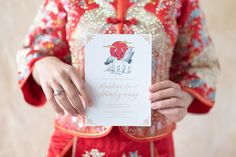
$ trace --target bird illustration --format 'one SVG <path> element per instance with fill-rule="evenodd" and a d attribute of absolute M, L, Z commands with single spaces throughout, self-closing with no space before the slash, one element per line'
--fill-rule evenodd
<path fill-rule="evenodd" d="M 134 55 L 133 47 L 131 47 L 127 49 L 127 52 L 126 50 L 124 57 L 120 60 L 126 62 L 129 64 L 131 64 L 133 55 Z M 108 57 L 106 61 L 103 63 L 106 65 L 110 65 L 108 64 L 115 62 L 113 61 L 117 60 L 117 58 L 112 56 Z"/>
<path fill-rule="evenodd" d="M 107 58 L 106 62 L 103 63 L 106 65 L 108 65 L 116 60 L 116 58 L 112 56 L 111 56 Z"/>
<path fill-rule="evenodd" d="M 129 62 L 127 63 L 131 64 L 133 55 L 134 55 L 134 52 L 132 47 L 128 48 L 128 49 L 125 54 L 122 60 L 122 61 Z"/>

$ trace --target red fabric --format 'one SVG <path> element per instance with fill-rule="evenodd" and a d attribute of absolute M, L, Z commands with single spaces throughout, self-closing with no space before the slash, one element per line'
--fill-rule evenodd
<path fill-rule="evenodd" d="M 191 105 L 189 106 L 188 111 L 190 113 L 202 114 L 207 113 L 211 110 L 212 107 L 210 106 L 208 106 L 204 104 L 197 99 L 195 98 Z"/>
<path fill-rule="evenodd" d="M 80 157 L 87 152 L 85 151 L 90 152 L 90 150 L 95 149 L 99 150 L 99 152 L 103 152 L 105 153 L 104 157 L 122 157 L 125 153 L 127 157 L 129 157 L 131 153 L 137 151 L 139 156 L 145 157 L 149 157 L 150 155 L 150 142 L 135 142 L 128 139 L 122 134 L 120 132 L 117 127 L 114 127 L 110 134 L 104 137 L 100 138 L 78 138 L 77 143 L 76 157 Z M 62 157 L 71 157 L 72 147 L 68 147 L 66 152 L 63 152 L 68 145 L 73 141 L 73 137 L 69 135 L 63 133 L 59 130 L 56 129 L 52 137 L 50 146 L 48 154 L 48 157 L 53 157 L 57 156 Z M 159 157 L 174 157 L 174 149 L 172 135 L 169 136 L 159 141 L 154 141 L 154 145 L 155 153 L 159 152 L 158 153 Z"/>
<path fill-rule="evenodd" d="M 217 68 L 217 61 L 212 57 L 212 51 L 207 49 L 212 45 L 211 40 L 205 28 L 204 16 L 199 5 L 199 0 L 189 1 L 191 0 L 182 0 L 178 3 L 169 3 L 169 1 L 151 1 L 145 5 L 144 9 L 152 13 L 162 24 L 171 41 L 170 45 L 168 45 L 170 49 L 174 48 L 173 59 L 170 71 L 170 79 L 181 84 L 183 86 L 191 89 L 198 95 L 188 109 L 189 112 L 200 113 L 205 113 L 209 111 L 211 106 L 203 102 L 209 102 L 214 103 L 215 86 L 211 86 L 212 82 L 205 81 L 207 80 L 215 80 L 214 75 L 210 76 Z M 45 97 L 40 86 L 37 85 L 33 79 L 31 74 L 34 62 L 44 56 L 55 56 L 69 64 L 71 54 L 70 50 L 75 53 L 73 47 L 74 43 L 74 33 L 81 16 L 92 9 L 100 6 L 92 2 L 87 4 L 79 3 L 73 0 L 64 1 L 58 0 L 45 0 L 43 5 L 40 10 L 36 22 L 30 31 L 26 38 L 26 42 L 23 49 L 18 54 L 18 79 L 26 100 L 30 104 L 37 106 L 43 105 L 46 101 Z M 81 153 L 86 149 L 97 147 L 102 151 L 107 152 L 111 150 L 116 151 L 112 148 L 124 148 L 122 151 L 126 152 L 138 149 L 140 153 L 144 153 L 144 156 L 149 156 L 148 151 L 149 143 L 139 143 L 127 140 L 115 127 L 108 136 L 97 139 L 87 139 L 79 138 L 78 143 L 78 152 Z M 66 153 L 70 156 L 69 150 L 74 137 L 63 133 L 56 129 L 52 137 L 48 157 L 61 156 Z M 170 136 L 162 140 L 155 142 L 155 146 L 162 157 L 174 155 L 172 137 Z M 168 59 L 172 55 L 164 53 L 156 57 L 164 62 L 161 64 L 155 62 L 156 67 L 164 67 L 157 70 L 167 72 L 164 65 L 169 65 Z M 114 7 L 117 14 L 122 20 L 125 16 L 125 11 L 129 5 L 127 5 L 123 11 L 118 9 L 119 7 Z M 120 22 L 118 30 L 126 30 L 125 33 L 129 32 L 138 33 L 133 30 L 129 30 Z M 203 77 L 198 73 L 206 72 L 207 69 L 208 75 Z M 114 25 L 109 25 L 109 30 L 113 32 Z M 144 24 L 143 18 L 139 20 L 140 25 Z M 112 5 L 119 6 L 116 0 Z M 93 21 L 98 20 L 95 15 Z M 137 21 L 130 21 L 134 25 Z M 168 41 L 166 35 L 166 38 L 160 39 Z M 151 24 L 148 30 L 152 30 Z M 100 25 L 105 25 L 105 21 Z M 127 1 L 118 1 L 122 3 Z M 204 77 L 210 77 L 205 80 Z M 147 31 L 143 33 L 149 33 Z M 69 47 L 69 41 L 71 44 Z M 165 76 L 160 76 L 164 78 Z"/>
<path fill-rule="evenodd" d="M 63 153 L 63 149 L 64 150 L 68 147 L 69 147 L 68 150 L 69 150 L 71 146 L 71 142 L 73 141 L 73 136 L 66 134 L 62 132 L 58 129 L 55 129 L 55 130 L 51 138 L 51 140 L 48 152 L 47 157 L 56 157 L 61 156 L 59 155 Z"/>
<path fill-rule="evenodd" d="M 180 10 L 180 15 L 177 19 L 178 27 L 178 31 L 179 35 L 176 43 L 172 59 L 172 65 L 170 69 L 170 80 L 178 83 L 187 90 L 186 91 L 193 95 L 195 99 L 189 107 L 187 112 L 194 113 L 208 113 L 214 105 L 215 101 L 215 97 L 216 87 L 207 81 L 206 82 L 206 78 L 211 81 L 216 79 L 217 70 L 219 69 L 219 65 L 217 60 L 213 58 L 214 52 L 212 42 L 210 37 L 206 28 L 206 23 L 204 14 L 199 4 L 199 0 L 190 1 L 188 0 L 182 0 L 182 4 Z M 203 73 L 208 74 L 203 76 Z M 209 71 L 214 71 L 214 75 L 212 72 Z M 204 59 L 205 63 L 203 61 Z"/>
<path fill-rule="evenodd" d="M 203 59 L 200 63 L 191 64 L 194 58 L 202 57 L 201 55 L 209 45 L 213 44 L 205 28 L 205 20 L 204 15 L 199 5 L 199 0 L 192 1 L 186 0 L 181 0 L 178 5 L 169 4 L 167 0 L 162 2 L 156 1 L 151 1 L 144 6 L 147 11 L 151 12 L 161 20 L 166 30 L 167 34 L 169 34 L 175 48 L 173 56 L 173 60 L 170 71 L 170 79 L 181 84 L 186 87 L 190 87 L 204 99 L 213 103 L 214 103 L 215 86 L 211 87 L 198 73 L 207 69 L 209 70 L 208 77 L 212 74 L 217 65 L 215 59 L 210 57 L 213 52 L 209 51 L 207 57 L 209 57 L 207 62 Z M 23 91 L 25 99 L 28 103 L 37 106 L 43 105 L 45 102 L 45 98 L 39 86 L 29 77 L 32 80 L 27 80 L 31 73 L 34 60 L 37 60 L 43 56 L 55 56 L 64 61 L 68 61 L 71 54 L 69 43 L 72 39 L 71 37 L 80 18 L 84 13 L 99 6 L 95 2 L 86 4 L 86 9 L 76 4 L 78 2 L 73 1 L 45 0 L 39 12 L 36 22 L 26 37 L 26 41 L 22 50 L 18 52 L 18 67 L 19 83 Z M 197 108 L 196 113 L 203 112 L 205 113 L 210 110 L 209 106 L 200 107 L 206 104 L 199 100 L 195 105 L 202 105 L 199 107 L 192 107 L 188 110 L 192 112 Z M 125 2 L 125 10 L 133 4 L 125 1 L 118 1 L 120 2 Z M 134 24 L 138 21 L 130 19 L 128 23 Z M 174 12 L 168 7 L 174 7 L 177 11 Z M 156 9 L 161 6 L 165 7 L 156 12 Z M 122 12 L 122 17 L 125 12 L 117 10 L 119 7 L 115 7 L 118 12 Z M 72 12 L 69 15 L 66 9 L 68 9 Z M 117 0 L 112 5 L 116 6 Z M 68 29 L 65 28 L 67 24 Z M 59 10 L 56 13 L 55 10 Z M 69 21 L 66 19 L 72 19 Z"/>
<path fill-rule="evenodd" d="M 29 77 L 26 81 L 21 88 L 22 88 L 22 90 L 25 101 L 29 103 L 29 104 L 33 104 L 33 106 L 38 106 L 36 107 L 43 106 L 45 104 L 46 100 L 46 98 L 41 87 L 41 86 L 38 85 L 34 80 L 32 76 L 32 75 L 31 73 Z"/>

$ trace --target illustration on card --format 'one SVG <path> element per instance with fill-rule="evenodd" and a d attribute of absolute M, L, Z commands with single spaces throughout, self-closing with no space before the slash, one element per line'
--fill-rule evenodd
<path fill-rule="evenodd" d="M 104 63 L 106 67 L 105 71 L 107 71 L 116 74 L 126 74 L 131 73 L 132 63 L 132 58 L 134 54 L 134 47 L 130 46 L 128 46 L 132 44 L 131 42 L 123 41 L 116 41 L 109 45 L 103 47 L 108 48 L 109 48 L 110 54 L 110 55 L 106 60 Z"/>

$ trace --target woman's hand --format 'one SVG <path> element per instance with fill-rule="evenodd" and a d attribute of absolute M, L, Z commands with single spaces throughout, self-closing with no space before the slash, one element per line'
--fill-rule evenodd
<path fill-rule="evenodd" d="M 185 117 L 187 113 L 187 109 L 192 102 L 194 98 L 193 96 L 186 92 L 182 90 L 180 86 L 172 81 L 167 80 L 165 81 L 159 82 L 152 85 L 149 89 L 151 93 L 149 97 L 150 101 L 152 102 L 151 107 L 152 105 L 152 109 L 157 109 L 159 113 L 163 114 L 164 115 L 170 120 L 174 122 L 176 122 L 180 121 Z"/>
<path fill-rule="evenodd" d="M 84 82 L 80 76 L 75 68 L 68 64 L 64 63 L 55 57 L 46 57 L 36 62 L 34 68 L 33 72 L 33 76 L 36 82 L 40 84 L 44 92 L 47 99 L 48 103 L 52 105 L 56 112 L 60 114 L 65 114 L 64 110 L 71 114 L 71 115 L 76 116 L 79 114 L 84 114 L 85 110 L 85 105 L 91 105 L 92 101 L 89 95 Z M 83 103 L 81 103 L 84 102 L 84 106 Z"/>

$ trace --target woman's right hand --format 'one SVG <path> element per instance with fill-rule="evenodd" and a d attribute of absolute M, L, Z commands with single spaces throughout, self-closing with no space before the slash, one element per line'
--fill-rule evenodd
<path fill-rule="evenodd" d="M 54 57 L 45 57 L 35 63 L 33 72 L 33 76 L 36 82 L 41 85 L 47 99 L 48 103 L 52 105 L 56 112 L 60 114 L 65 114 L 65 110 L 73 116 L 77 116 L 78 114 L 83 115 L 85 112 L 85 106 L 91 106 L 92 100 L 86 87 L 83 79 L 79 75 L 78 71 L 72 66 L 62 62 L 58 58 Z M 57 91 L 57 94 L 54 92 Z"/>

